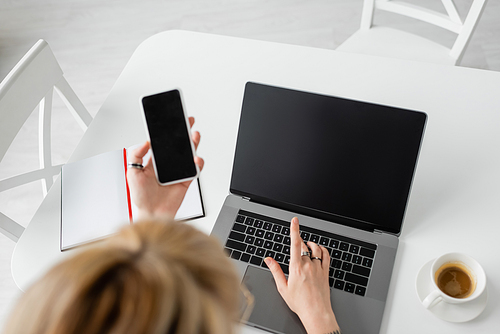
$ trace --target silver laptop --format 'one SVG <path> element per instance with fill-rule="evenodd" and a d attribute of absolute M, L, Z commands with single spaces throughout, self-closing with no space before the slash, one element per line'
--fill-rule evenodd
<path fill-rule="evenodd" d="M 277 291 L 272 275 L 262 260 L 269 255 L 279 262 L 284 272 L 288 273 L 290 241 L 289 232 L 290 219 L 297 215 L 299 219 L 302 238 L 326 246 L 331 255 L 330 271 L 331 303 L 343 333 L 379 333 L 400 235 L 427 117 L 426 113 L 254 83 L 246 83 L 229 192 L 212 232 L 224 245 L 229 256 L 233 259 L 242 280 L 255 297 L 255 306 L 247 324 L 274 333 L 306 333 L 300 321 L 287 306 Z"/>

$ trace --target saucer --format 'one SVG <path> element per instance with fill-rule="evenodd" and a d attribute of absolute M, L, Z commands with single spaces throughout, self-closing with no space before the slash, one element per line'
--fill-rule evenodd
<path fill-rule="evenodd" d="M 450 304 L 442 301 L 430 308 L 428 310 L 440 319 L 450 322 L 467 322 L 479 316 L 485 308 L 487 303 L 487 286 L 483 293 L 478 297 L 472 301 L 462 304 Z M 434 260 L 431 260 L 422 267 L 419 272 L 416 279 L 416 289 L 419 300 L 422 302 L 428 294 L 432 292 L 433 288 L 429 278 L 429 273 Z"/>

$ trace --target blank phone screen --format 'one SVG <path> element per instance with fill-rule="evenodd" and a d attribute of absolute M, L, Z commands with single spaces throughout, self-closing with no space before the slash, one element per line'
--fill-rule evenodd
<path fill-rule="evenodd" d="M 142 102 L 151 143 L 158 180 L 161 183 L 166 183 L 188 178 L 194 177 L 197 173 L 196 167 L 194 163 L 190 135 L 187 127 L 179 90 L 170 91 L 149 96 L 143 98 Z"/>

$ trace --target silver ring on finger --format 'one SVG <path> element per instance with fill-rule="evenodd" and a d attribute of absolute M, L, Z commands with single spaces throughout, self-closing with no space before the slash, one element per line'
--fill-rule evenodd
<path fill-rule="evenodd" d="M 311 253 L 308 251 L 302 251 L 301 256 L 305 256 L 310 257 Z"/>
<path fill-rule="evenodd" d="M 128 167 L 131 168 L 142 169 L 145 167 L 142 164 L 138 163 L 128 163 Z"/>

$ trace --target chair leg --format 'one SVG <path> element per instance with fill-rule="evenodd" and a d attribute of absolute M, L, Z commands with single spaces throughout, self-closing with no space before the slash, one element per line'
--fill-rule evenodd
<path fill-rule="evenodd" d="M 15 242 L 17 242 L 21 236 L 24 231 L 24 227 L 14 221 L 8 217 L 1 213 L 0 214 L 0 232 Z"/>
<path fill-rule="evenodd" d="M 39 161 L 40 169 L 44 169 L 52 166 L 51 141 L 51 116 L 52 106 L 53 90 L 51 89 L 46 95 L 41 102 L 39 106 Z M 43 196 L 45 197 L 53 182 L 52 175 L 49 175 L 42 179 L 42 186 Z"/>
<path fill-rule="evenodd" d="M 63 76 L 55 86 L 56 90 L 62 99 L 77 121 L 81 128 L 85 131 L 90 124 L 93 118 L 84 106 L 83 104 L 76 94 L 70 86 Z"/>

